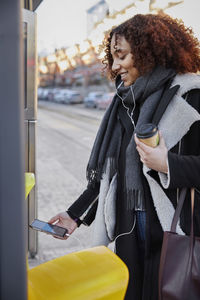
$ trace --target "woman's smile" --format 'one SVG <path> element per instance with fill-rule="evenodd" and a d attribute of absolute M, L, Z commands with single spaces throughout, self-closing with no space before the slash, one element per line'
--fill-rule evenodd
<path fill-rule="evenodd" d="M 126 80 L 126 78 L 128 74 L 128 72 L 122 72 L 124 73 L 120 73 L 122 81 Z"/>

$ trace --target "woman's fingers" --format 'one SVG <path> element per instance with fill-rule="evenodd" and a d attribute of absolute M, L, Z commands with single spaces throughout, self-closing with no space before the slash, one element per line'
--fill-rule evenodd
<path fill-rule="evenodd" d="M 147 158 L 148 159 L 149 154 L 151 153 L 153 148 L 139 141 L 139 140 L 136 136 L 135 134 L 135 136 L 136 148 L 140 156 L 140 159 L 144 164 Z"/>
<path fill-rule="evenodd" d="M 47 222 L 51 224 L 57 222 L 59 222 L 56 224 L 59 225 L 58 223 L 63 223 L 61 222 L 65 221 L 69 219 L 68 213 L 67 215 L 67 212 L 62 212 L 58 214 L 51 218 L 51 219 Z"/>
<path fill-rule="evenodd" d="M 48 223 L 52 224 L 59 220 L 59 214 L 56 215 L 49 220 Z"/>
<path fill-rule="evenodd" d="M 166 173 L 168 172 L 167 157 L 167 150 L 164 139 L 162 136 L 161 132 L 159 132 L 160 140 L 159 144 L 157 147 L 153 148 L 143 143 L 135 136 L 136 148 L 139 154 L 141 162 L 147 166 L 147 167 L 155 170 L 158 171 Z"/>
<path fill-rule="evenodd" d="M 135 133 L 135 141 L 138 149 L 142 151 L 142 153 L 147 153 L 151 152 L 152 148 L 152 147 L 149 146 L 140 141 L 137 137 Z"/>

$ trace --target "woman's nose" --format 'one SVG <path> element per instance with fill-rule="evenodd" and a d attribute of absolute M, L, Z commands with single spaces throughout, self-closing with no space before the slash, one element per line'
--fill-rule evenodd
<path fill-rule="evenodd" d="M 117 72 L 120 68 L 120 66 L 119 62 L 116 61 L 118 60 L 114 60 L 112 66 L 112 70 L 113 72 Z"/>

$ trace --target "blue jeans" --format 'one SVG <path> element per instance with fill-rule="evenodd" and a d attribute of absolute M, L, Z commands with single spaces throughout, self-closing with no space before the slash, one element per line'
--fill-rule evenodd
<path fill-rule="evenodd" d="M 136 211 L 136 220 L 137 232 L 138 238 L 139 254 L 142 266 L 143 265 L 144 265 L 145 246 L 145 239 L 146 221 L 146 212 L 144 211 Z"/>
<path fill-rule="evenodd" d="M 138 232 L 137 231 L 138 235 L 138 238 L 142 241 L 144 242 L 145 241 L 145 237 L 146 221 L 146 212 L 144 211 L 136 211 L 137 228 Z"/>

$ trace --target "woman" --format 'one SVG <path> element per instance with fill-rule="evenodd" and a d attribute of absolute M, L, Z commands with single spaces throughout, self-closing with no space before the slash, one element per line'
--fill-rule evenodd
<path fill-rule="evenodd" d="M 195 187 L 196 191 L 195 216 L 195 234 L 200 235 L 200 134 L 200 78 L 196 74 L 200 69 L 200 50 L 198 40 L 193 36 L 192 31 L 176 20 L 164 15 L 139 14 L 115 28 L 110 33 L 105 46 L 106 55 L 103 62 L 111 78 L 116 80 L 116 94 L 101 123 L 91 154 L 87 168 L 88 187 L 78 199 L 64 212 L 53 217 L 49 222 L 68 228 L 70 234 L 82 223 L 89 225 L 95 219 L 94 245 L 106 244 L 115 239 L 116 252 L 128 266 L 130 275 L 126 298 L 139 300 L 158 299 L 158 273 L 163 231 L 169 230 L 180 189 L 184 187 Z M 160 141 L 156 148 L 152 148 L 139 141 L 135 134 L 140 124 L 154 122 L 155 113 L 167 100 L 168 106 L 159 117 L 159 127 Z M 181 218 L 177 231 L 188 234 L 190 230 L 190 204 L 188 192 Z"/>

